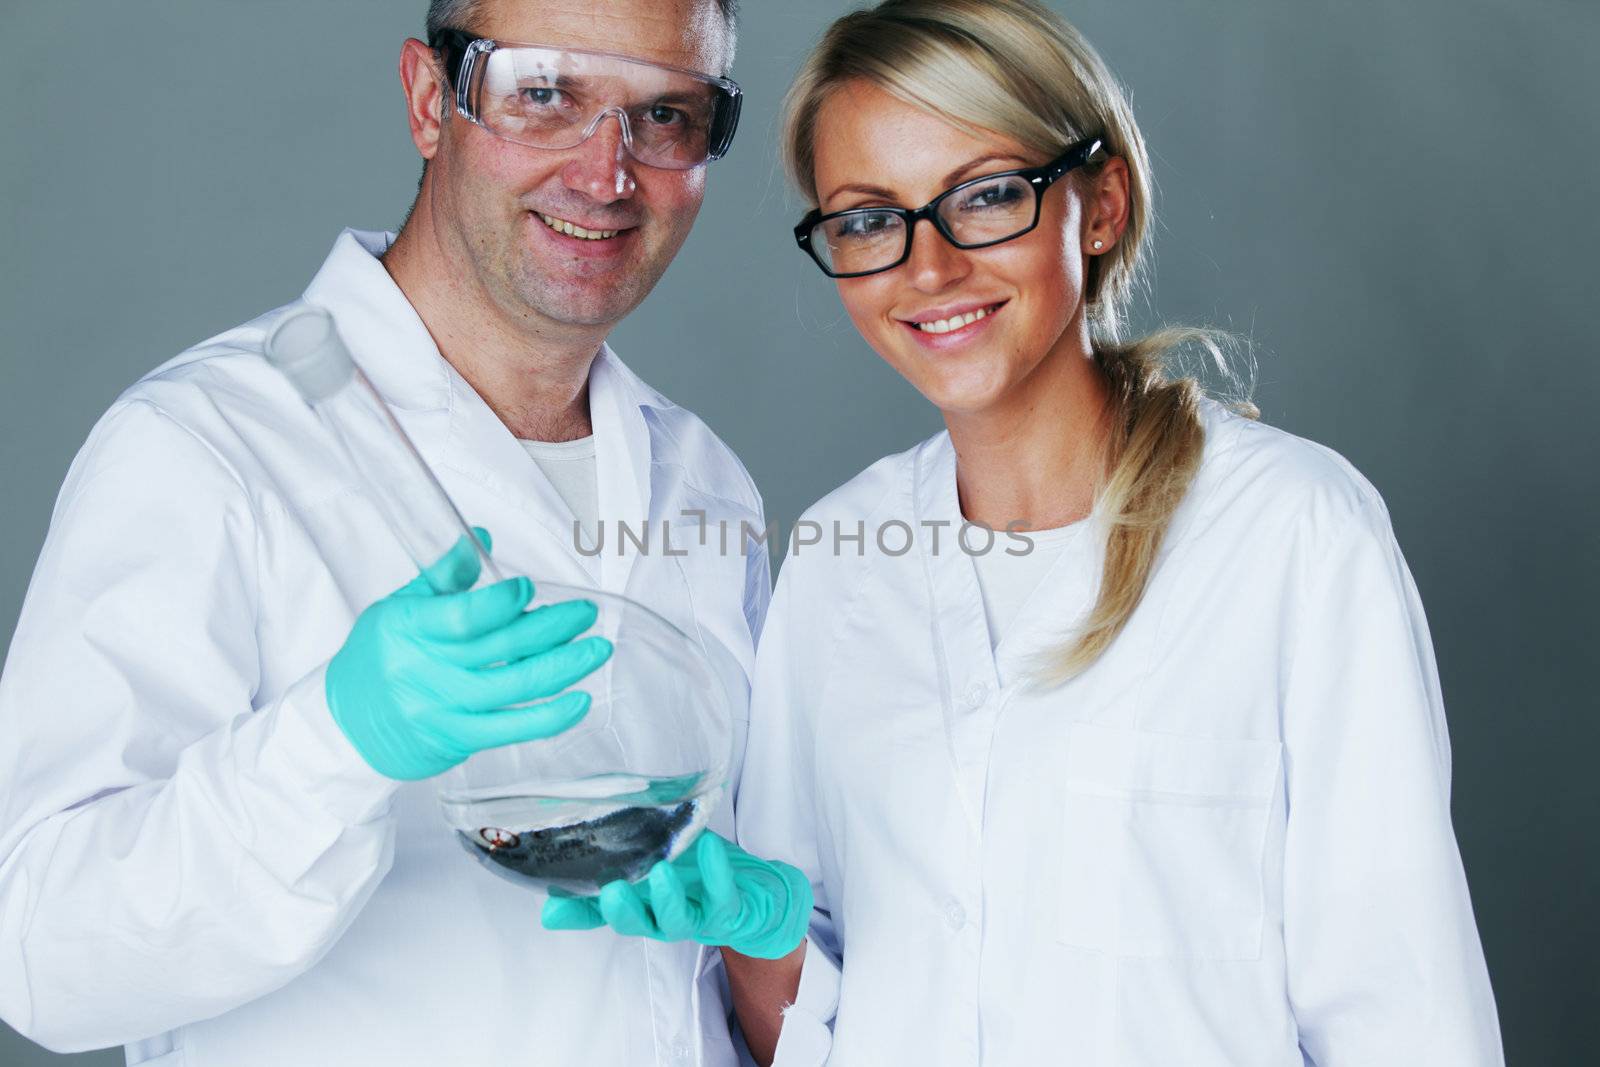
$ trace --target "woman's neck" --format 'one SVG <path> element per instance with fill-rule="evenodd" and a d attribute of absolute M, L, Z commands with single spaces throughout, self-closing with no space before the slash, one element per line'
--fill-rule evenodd
<path fill-rule="evenodd" d="M 1030 375 L 994 404 L 978 412 L 944 413 L 957 458 L 957 486 L 963 517 L 994 528 L 1052 529 L 1086 518 L 1092 510 L 1099 477 L 1103 475 L 1110 429 L 1110 392 L 1104 377 L 1092 357 L 1087 340 L 1072 329 Z"/>

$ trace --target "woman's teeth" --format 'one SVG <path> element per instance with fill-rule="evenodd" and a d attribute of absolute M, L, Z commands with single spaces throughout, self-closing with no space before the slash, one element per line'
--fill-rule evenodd
<path fill-rule="evenodd" d="M 561 219 L 540 213 L 539 217 L 551 228 L 563 233 L 579 238 L 591 240 L 598 240 L 612 237 L 621 231 L 615 230 L 589 230 Z"/>
<path fill-rule="evenodd" d="M 945 333 L 957 330 L 987 316 L 1000 308 L 1000 304 L 995 305 L 945 319 L 923 322 L 911 323 L 918 329 L 924 332 L 939 333 Z"/>

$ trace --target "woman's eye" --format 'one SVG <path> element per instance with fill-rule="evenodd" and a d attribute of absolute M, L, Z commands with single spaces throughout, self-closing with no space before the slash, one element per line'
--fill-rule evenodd
<path fill-rule="evenodd" d="M 1022 190 L 1011 182 L 975 188 L 964 200 L 963 209 L 982 209 L 1013 204 L 1021 198 Z"/>
<path fill-rule="evenodd" d="M 852 216 L 840 220 L 838 234 L 843 237 L 867 237 L 882 233 L 891 223 L 893 216 L 881 214 L 868 214 L 864 215 Z"/>

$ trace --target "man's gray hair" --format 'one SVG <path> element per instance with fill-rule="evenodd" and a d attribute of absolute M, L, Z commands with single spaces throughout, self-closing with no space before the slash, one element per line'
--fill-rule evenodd
<path fill-rule="evenodd" d="M 469 31 L 473 29 L 482 0 L 430 0 L 426 18 L 426 30 L 430 40 L 441 30 L 452 28 Z M 730 30 L 736 29 L 739 0 L 716 0 L 719 10 Z"/>

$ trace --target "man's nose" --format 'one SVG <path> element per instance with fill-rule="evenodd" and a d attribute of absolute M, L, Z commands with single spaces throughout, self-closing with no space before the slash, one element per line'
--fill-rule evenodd
<path fill-rule="evenodd" d="M 583 194 L 598 203 L 609 203 L 631 197 L 636 189 L 633 167 L 637 164 L 628 153 L 623 134 L 624 115 L 613 109 L 601 115 L 593 132 L 587 139 L 571 150 L 571 157 L 563 168 L 562 177 L 567 188 Z"/>
<path fill-rule="evenodd" d="M 920 219 L 913 233 L 910 255 L 906 264 L 912 283 L 918 290 L 929 293 L 939 292 L 970 273 L 971 265 L 966 253 L 949 244 L 930 219 Z"/>

